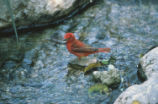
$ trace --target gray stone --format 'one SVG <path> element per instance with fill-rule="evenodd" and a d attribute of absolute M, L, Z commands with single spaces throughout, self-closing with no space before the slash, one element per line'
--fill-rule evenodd
<path fill-rule="evenodd" d="M 108 86 L 112 85 L 116 85 L 121 82 L 120 75 L 120 74 L 119 70 L 112 65 L 109 65 L 108 67 L 108 71 L 95 71 L 94 70 L 93 75 L 95 79 L 99 79 L 102 83 L 108 85 Z"/>
<path fill-rule="evenodd" d="M 146 54 L 141 58 L 140 62 L 142 69 L 143 72 L 145 72 L 145 74 L 147 77 L 147 78 L 151 77 L 152 73 L 158 73 L 158 47 L 156 48 L 155 48 Z"/>
<path fill-rule="evenodd" d="M 12 11 L 13 9 L 13 14 L 15 18 L 16 24 L 18 26 L 23 26 L 35 24 L 39 24 L 48 23 L 54 21 L 59 18 L 63 16 L 67 15 L 73 11 L 74 11 L 78 8 L 86 4 L 90 3 L 90 1 L 88 0 L 9 0 L 11 5 Z M 0 3 L 0 8 L 1 6 L 0 13 L 0 28 L 7 27 L 11 25 L 12 24 L 9 12 L 8 11 L 7 7 L 4 1 L 5 0 L 1 0 Z"/>

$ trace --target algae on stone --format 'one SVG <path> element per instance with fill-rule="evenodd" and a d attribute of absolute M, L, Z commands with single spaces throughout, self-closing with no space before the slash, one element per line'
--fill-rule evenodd
<path fill-rule="evenodd" d="M 97 84 L 96 84 L 92 86 L 88 89 L 88 93 L 89 95 L 95 92 L 100 92 L 100 94 L 105 93 L 109 93 L 109 89 L 107 85 L 103 84 L 99 84 L 101 83 Z"/>

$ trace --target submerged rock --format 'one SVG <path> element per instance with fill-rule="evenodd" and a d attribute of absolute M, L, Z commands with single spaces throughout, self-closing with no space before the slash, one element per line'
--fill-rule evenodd
<path fill-rule="evenodd" d="M 114 104 L 131 104 L 135 101 L 141 102 L 139 103 L 142 104 L 157 104 L 158 102 L 158 79 L 157 81 L 158 77 L 158 47 L 150 51 L 145 55 L 141 58 L 140 63 L 142 67 L 143 68 L 139 69 L 140 73 L 139 71 L 141 77 L 142 77 L 141 73 L 145 73 L 145 78 L 146 76 L 148 80 L 143 83 L 139 85 L 134 85 L 130 87 L 121 94 L 117 99 Z"/>
<path fill-rule="evenodd" d="M 16 62 L 14 61 L 10 61 L 12 60 L 5 62 L 4 66 L 2 67 L 5 69 L 10 69 L 15 67 L 16 66 Z"/>
<path fill-rule="evenodd" d="M 26 0 L 28 1 L 22 0 L 11 0 L 10 3 L 13 10 L 14 18 L 15 16 L 16 25 L 19 26 L 27 25 L 38 24 L 48 23 L 56 20 L 57 19 L 61 18 L 63 16 L 67 15 L 71 12 L 76 10 L 82 6 L 91 3 L 89 0 L 53 0 Z M 7 27 L 11 25 L 12 24 L 10 15 L 8 11 L 8 8 L 3 0 L 1 0 L 0 3 L 1 10 L 0 11 L 0 28 Z"/>
<path fill-rule="evenodd" d="M 23 58 L 22 60 L 21 58 L 21 63 L 16 61 L 10 60 L 5 62 L 0 71 L 0 76 L 3 76 L 0 79 L 0 80 L 2 79 L 6 79 L 8 80 L 13 79 L 11 80 L 16 79 L 22 79 L 20 80 L 27 78 L 25 77 L 29 77 L 30 73 L 31 73 L 33 64 L 36 59 L 37 55 L 35 54 L 37 54 L 40 47 L 36 47 L 38 48 L 35 48 L 26 52 Z"/>
<path fill-rule="evenodd" d="M 109 89 L 107 85 L 101 84 L 96 84 L 92 86 L 88 89 L 88 93 L 90 94 L 94 92 L 107 93 L 109 92 Z"/>
<path fill-rule="evenodd" d="M 109 65 L 108 67 L 108 71 L 95 71 L 94 70 L 93 75 L 95 79 L 99 79 L 102 83 L 107 85 L 110 86 L 119 84 L 121 82 L 119 70 L 112 65 Z"/>

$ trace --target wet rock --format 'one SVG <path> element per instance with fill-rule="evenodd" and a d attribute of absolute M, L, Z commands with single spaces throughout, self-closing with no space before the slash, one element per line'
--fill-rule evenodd
<path fill-rule="evenodd" d="M 32 71 L 33 70 L 31 66 L 33 65 L 33 61 L 36 60 L 36 54 L 39 49 L 39 47 L 35 48 L 26 52 L 21 63 L 19 63 L 15 61 L 10 60 L 10 61 L 5 62 L 1 70 L 0 69 L 0 74 L 2 78 L 0 79 L 6 79 L 8 80 L 12 79 L 10 80 L 17 79 L 25 79 L 26 77 L 30 77 L 29 76 Z"/>
<path fill-rule="evenodd" d="M 84 58 L 79 59 L 81 60 L 77 59 L 73 60 L 69 63 L 74 64 L 76 64 L 82 66 L 87 66 L 92 63 L 96 63 L 97 61 L 97 60 L 94 56 L 93 58 L 91 57 L 86 57 Z"/>
<path fill-rule="evenodd" d="M 141 58 L 140 63 L 142 67 L 143 68 L 139 69 L 140 73 L 139 71 L 141 77 L 145 74 L 145 78 L 146 76 L 148 80 L 143 83 L 139 85 L 134 85 L 130 87 L 121 94 L 117 99 L 114 104 L 131 104 L 135 101 L 141 102 L 139 103 L 142 104 L 157 104 L 158 102 L 158 92 L 157 94 L 158 90 L 158 79 L 157 81 L 158 77 L 158 47 L 150 51 Z M 145 73 L 144 74 L 141 75 L 141 73 Z"/>
<path fill-rule="evenodd" d="M 76 10 L 82 6 L 85 5 L 89 4 L 91 2 L 88 0 L 79 0 L 81 1 L 75 0 L 39 0 L 26 0 L 28 1 L 20 0 L 11 0 L 10 3 L 13 10 L 14 18 L 15 16 L 16 25 L 19 26 L 27 25 L 38 24 L 48 23 L 54 21 L 59 18 L 63 16 L 67 15 L 71 12 Z M 1 0 L 0 3 L 1 10 L 0 11 L 0 28 L 7 27 L 11 25 L 11 20 L 10 15 L 8 11 L 8 8 L 3 0 Z"/>
<path fill-rule="evenodd" d="M 12 61 L 8 61 L 4 64 L 3 68 L 6 69 L 10 69 L 15 67 L 16 66 L 16 62 Z"/>
<path fill-rule="evenodd" d="M 40 47 L 37 47 L 31 50 L 26 52 L 23 59 L 22 63 L 22 67 L 25 68 L 32 67 L 30 66 L 34 63 L 32 62 L 35 61 L 37 57 L 37 53 Z"/>
<path fill-rule="evenodd" d="M 89 95 L 94 92 L 107 93 L 109 92 L 109 89 L 107 85 L 101 84 L 96 84 L 92 86 L 88 89 L 88 93 Z"/>
<path fill-rule="evenodd" d="M 115 87 L 111 85 L 116 85 L 120 83 L 121 79 L 120 80 L 120 75 L 119 70 L 112 65 L 109 65 L 108 67 L 108 71 L 95 71 L 94 70 L 93 75 L 95 79 L 99 79 L 102 83 L 107 85 L 110 86 Z"/>
<path fill-rule="evenodd" d="M 98 63 L 92 63 L 88 65 L 88 66 L 84 68 L 84 72 L 85 74 L 95 68 L 100 67 L 102 66 L 100 62 L 96 62 Z"/>
<path fill-rule="evenodd" d="M 117 99 L 114 104 L 133 104 L 133 102 L 138 101 L 139 103 L 140 104 L 157 104 L 158 102 L 158 92 L 157 94 L 158 90 L 158 75 L 154 73 L 153 75 L 152 73 L 152 77 L 151 77 L 146 81 L 142 84 L 138 85 L 134 85 L 130 87 L 121 94 Z"/>
<path fill-rule="evenodd" d="M 97 59 L 96 58 L 88 57 L 83 57 L 85 58 L 81 58 L 80 60 L 76 58 L 76 59 L 71 60 L 68 64 L 68 71 L 67 76 L 70 76 L 78 74 L 83 71 L 84 72 L 86 73 L 83 74 L 88 74 L 86 72 L 88 71 L 85 72 L 85 68 L 89 66 L 91 64 L 93 64 L 97 62 Z"/>
<path fill-rule="evenodd" d="M 89 65 L 90 64 L 98 62 L 96 61 L 98 60 L 94 57 L 95 58 L 89 57 L 85 57 L 83 58 L 79 59 L 81 60 L 77 59 L 77 58 L 70 61 L 69 64 L 70 67 L 76 69 L 80 69 L 85 67 Z"/>
<path fill-rule="evenodd" d="M 0 77 L 1 75 L 0 80 L 5 80 L 3 79 L 7 80 L 11 79 L 11 75 L 15 68 L 16 68 L 17 64 L 17 63 L 11 60 L 6 62 L 5 62 L 3 66 L 0 71 Z"/>
<path fill-rule="evenodd" d="M 18 79 L 23 80 L 27 77 L 28 77 L 28 69 L 27 69 L 20 67 L 18 68 L 15 70 L 15 68 L 12 72 L 11 74 L 10 72 L 10 79 L 15 79 L 20 80 Z"/>
<path fill-rule="evenodd" d="M 23 60 L 22 63 L 24 67 L 27 65 L 31 65 L 32 63 L 33 58 L 35 54 L 35 51 L 33 50 L 26 52 Z"/>

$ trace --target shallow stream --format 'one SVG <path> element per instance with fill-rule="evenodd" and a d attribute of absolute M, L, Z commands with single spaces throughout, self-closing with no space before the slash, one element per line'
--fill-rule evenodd
<path fill-rule="evenodd" d="M 156 0 L 151 2 L 138 0 L 101 0 L 94 5 L 90 7 L 84 11 L 65 22 L 65 23 L 55 27 L 51 27 L 47 29 L 35 32 L 31 32 L 20 35 L 19 40 L 20 42 L 17 48 L 15 39 L 5 37 L 0 39 L 1 45 L 1 55 L 8 55 L 7 61 L 2 65 L 0 75 L 0 104 L 112 104 L 123 90 L 132 85 L 141 83 L 138 78 L 137 73 L 137 67 L 139 63 L 139 59 L 141 55 L 146 53 L 149 49 L 158 44 L 158 8 Z M 107 59 L 110 57 L 114 57 L 116 61 L 115 60 L 114 66 L 125 73 L 122 77 L 124 80 L 118 88 L 112 90 L 109 95 L 100 93 L 92 94 L 90 97 L 88 94 L 88 88 L 96 83 L 92 79 L 92 74 L 84 75 L 83 71 L 78 70 L 73 73 L 69 74 L 68 69 L 68 63 L 76 57 L 68 52 L 64 44 L 58 44 L 50 40 L 52 36 L 56 39 L 62 39 L 66 32 L 71 32 L 75 33 L 76 37 L 86 43 L 92 46 L 97 47 L 109 47 L 112 49 L 111 53 L 106 54 L 100 53 L 93 55 L 87 57 L 96 57 L 99 59 Z"/>

